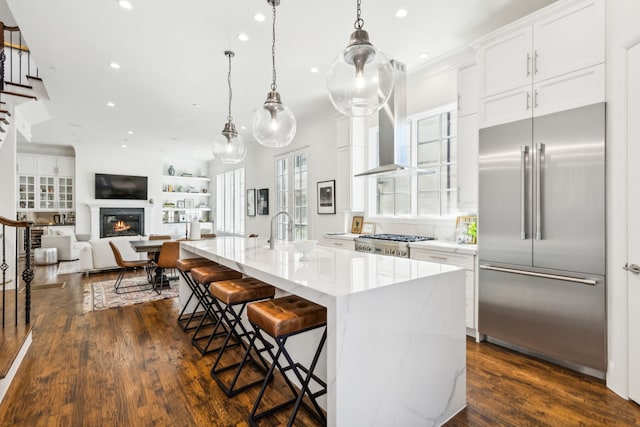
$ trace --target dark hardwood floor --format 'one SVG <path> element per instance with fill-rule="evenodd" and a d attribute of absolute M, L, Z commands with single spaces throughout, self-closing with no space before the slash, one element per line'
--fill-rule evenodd
<path fill-rule="evenodd" d="M 83 314 L 82 301 L 84 283 L 116 277 L 112 272 L 86 278 L 78 274 L 56 276 L 56 267 L 36 267 L 35 285 L 65 280 L 66 287 L 33 291 L 33 343 L 0 408 L 0 426 L 243 426 L 258 390 L 252 390 L 228 400 L 208 374 L 214 355 L 202 357 L 192 346 L 189 337 L 176 325 L 177 301 L 167 300 Z M 453 426 L 567 426 L 640 425 L 640 406 L 619 397 L 605 387 L 604 382 L 485 343 L 477 344 L 469 339 L 467 343 L 468 368 L 467 375 L 467 408 L 447 424 Z M 296 425 L 304 426 L 318 425 L 303 412 Z M 263 424 L 271 426 L 286 424 L 286 413 Z M 355 405 L 359 396 L 352 396 Z"/>

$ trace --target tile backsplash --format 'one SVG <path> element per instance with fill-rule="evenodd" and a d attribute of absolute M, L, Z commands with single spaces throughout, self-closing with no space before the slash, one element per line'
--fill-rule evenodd
<path fill-rule="evenodd" d="M 439 240 L 450 241 L 455 241 L 455 219 L 449 220 L 440 220 L 436 223 L 430 223 L 426 222 L 422 223 L 396 223 L 392 222 L 376 223 L 376 233 L 390 233 L 397 234 L 418 235 L 422 236 L 435 237 Z"/>

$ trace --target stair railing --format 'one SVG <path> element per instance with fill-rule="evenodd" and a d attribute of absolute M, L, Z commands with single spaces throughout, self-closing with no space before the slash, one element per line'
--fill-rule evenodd
<path fill-rule="evenodd" d="M 32 62 L 30 50 L 25 44 L 19 27 L 15 26 L 6 26 L 0 22 L 0 57 L 0 90 L 5 90 L 4 85 L 5 82 L 22 85 L 30 85 L 26 76 L 39 77 L 39 73 L 37 67 Z"/>
<path fill-rule="evenodd" d="M 31 246 L 31 228 L 33 223 L 30 221 L 14 221 L 0 216 L 1 232 L 0 236 L 1 242 L 1 260 L 0 262 L 2 294 L 2 327 L 5 327 L 6 314 L 11 312 L 7 306 L 7 294 L 12 290 L 6 287 L 10 282 L 6 275 L 11 266 L 7 262 L 13 262 L 14 277 L 13 282 L 15 285 L 13 293 L 14 317 L 15 325 L 18 325 L 19 301 L 20 283 L 18 279 L 18 272 L 20 268 L 19 261 L 19 250 L 20 233 L 23 233 L 24 239 L 24 247 L 25 253 L 24 268 L 21 274 L 22 281 L 24 282 L 24 299 L 25 323 L 30 325 L 31 295 L 31 285 L 34 275 L 32 267 Z M 9 244 L 14 243 L 15 247 L 13 260 L 7 260 L 8 254 L 7 244 L 9 239 L 7 235 L 7 227 L 15 228 L 14 241 L 10 241 Z"/>

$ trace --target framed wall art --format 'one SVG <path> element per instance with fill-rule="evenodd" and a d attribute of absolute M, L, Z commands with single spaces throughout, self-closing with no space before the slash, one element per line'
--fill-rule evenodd
<path fill-rule="evenodd" d="M 251 217 L 256 216 L 256 190 L 254 189 L 249 189 L 247 190 L 246 191 L 246 215 Z"/>
<path fill-rule="evenodd" d="M 364 221 L 363 222 L 364 218 L 361 216 L 354 216 L 352 220 L 351 233 L 356 234 L 361 234 Z"/>
<path fill-rule="evenodd" d="M 184 200 L 177 200 L 176 203 L 176 208 L 185 208 L 185 204 Z"/>
<path fill-rule="evenodd" d="M 269 191 L 266 187 L 265 189 L 259 189 L 257 192 L 257 198 L 256 202 L 257 206 L 257 215 L 269 215 Z"/>
<path fill-rule="evenodd" d="M 194 199 L 184 199 L 184 204 L 186 209 L 193 209 L 194 207 Z"/>
<path fill-rule="evenodd" d="M 335 180 L 328 180 L 328 181 L 317 182 L 317 214 L 336 214 L 335 197 Z"/>

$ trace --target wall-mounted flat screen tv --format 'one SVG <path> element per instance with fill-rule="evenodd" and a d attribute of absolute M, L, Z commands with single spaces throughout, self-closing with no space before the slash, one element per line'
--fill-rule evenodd
<path fill-rule="evenodd" d="M 95 199 L 115 199 L 138 200 L 147 200 L 148 196 L 148 178 L 145 176 L 119 175 L 95 173 Z"/>

